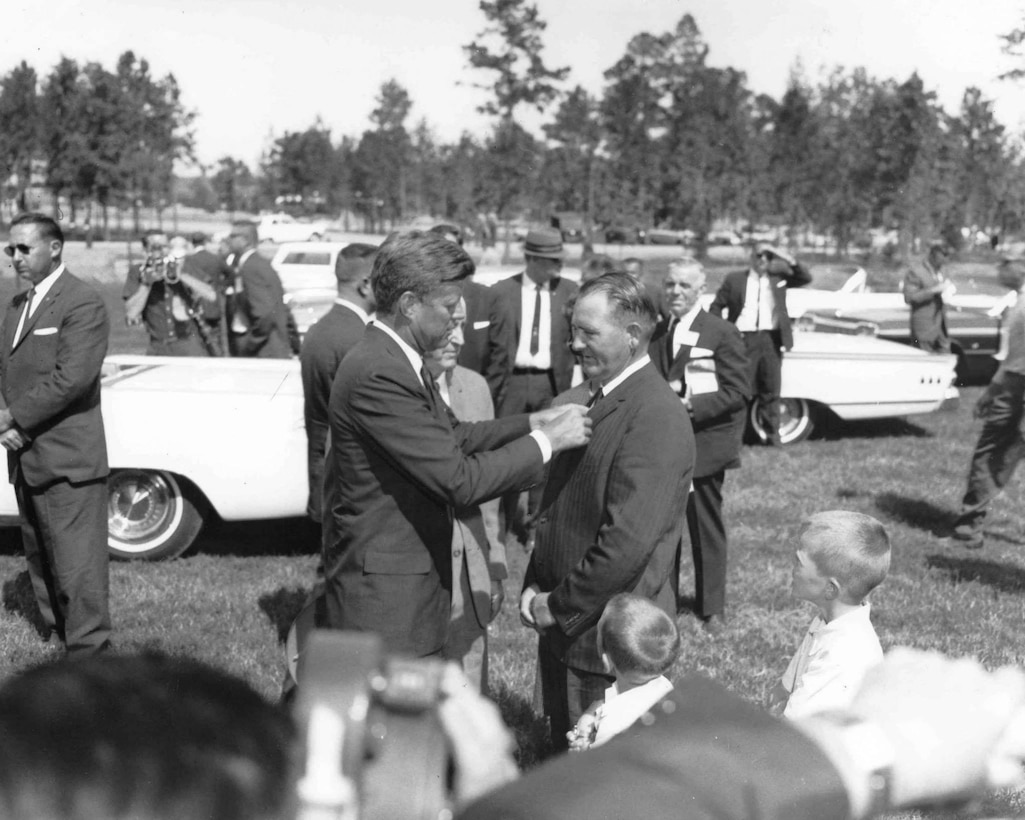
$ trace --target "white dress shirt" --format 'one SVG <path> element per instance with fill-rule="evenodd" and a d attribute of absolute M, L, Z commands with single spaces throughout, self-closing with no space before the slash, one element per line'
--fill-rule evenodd
<path fill-rule="evenodd" d="M 520 368 L 533 368 L 543 370 L 552 369 L 551 356 L 551 300 L 550 283 L 538 285 L 524 274 L 521 292 L 521 322 L 519 340 L 515 358 L 514 366 Z M 539 338 L 538 351 L 534 356 L 530 352 L 531 334 L 533 325 L 535 304 L 539 287 L 541 296 L 540 305 Z"/>
<path fill-rule="evenodd" d="M 778 324 L 775 320 L 775 301 L 771 292 L 772 282 L 768 275 L 761 275 L 753 269 L 748 274 L 744 304 L 742 309 L 736 320 L 736 328 L 744 333 L 759 330 L 772 330 L 777 328 Z"/>

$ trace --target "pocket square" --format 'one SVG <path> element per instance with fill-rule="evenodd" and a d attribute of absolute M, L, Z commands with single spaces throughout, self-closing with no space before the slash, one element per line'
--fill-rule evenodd
<path fill-rule="evenodd" d="M 490 321 L 486 320 L 484 321 L 475 321 L 473 324 L 473 329 L 480 330 L 489 327 Z"/>
<path fill-rule="evenodd" d="M 713 357 L 714 353 L 711 349 L 699 347 L 692 347 L 690 354 L 691 359 Z"/>
<path fill-rule="evenodd" d="M 55 334 L 59 331 L 57 327 L 47 327 L 34 330 L 32 335 L 50 335 Z"/>

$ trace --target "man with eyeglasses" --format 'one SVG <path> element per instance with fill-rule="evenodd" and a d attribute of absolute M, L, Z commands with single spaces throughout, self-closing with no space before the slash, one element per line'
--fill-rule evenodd
<path fill-rule="evenodd" d="M 109 472 L 101 407 L 100 375 L 109 337 L 109 316 L 101 295 L 68 272 L 62 261 L 63 234 L 57 222 L 42 214 L 26 213 L 13 219 L 6 251 L 18 276 L 32 287 L 14 297 L 7 307 L 0 332 L 0 384 L 7 407 L 0 410 L 0 442 L 8 451 L 9 473 L 18 500 L 23 545 L 36 600 L 46 631 L 45 640 L 61 640 L 72 657 L 93 655 L 110 648 L 110 633 L 106 479 Z"/>

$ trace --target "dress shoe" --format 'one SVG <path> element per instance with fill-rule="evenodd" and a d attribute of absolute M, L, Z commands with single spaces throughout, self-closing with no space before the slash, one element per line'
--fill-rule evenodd
<path fill-rule="evenodd" d="M 721 614 L 714 614 L 701 617 L 702 627 L 705 633 L 711 636 L 716 637 L 722 634 L 727 626 L 725 616 Z"/>

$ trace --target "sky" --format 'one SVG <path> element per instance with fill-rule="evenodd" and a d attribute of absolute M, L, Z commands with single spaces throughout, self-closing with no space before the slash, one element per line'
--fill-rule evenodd
<path fill-rule="evenodd" d="M 226 154 L 255 165 L 274 137 L 308 128 L 319 117 L 337 140 L 342 134 L 357 137 L 366 129 L 382 83 L 393 78 L 409 91 L 413 104 L 409 125 L 425 119 L 441 141 L 454 141 L 464 130 L 482 136 L 490 123 L 475 110 L 486 94 L 472 86 L 486 78 L 468 69 L 464 49 L 486 25 L 476 0 L 49 0 L 45 3 L 5 0 L 6 18 L 17 30 L 0 45 L 0 76 L 24 60 L 44 77 L 63 56 L 114 68 L 118 55 L 129 49 L 149 61 L 154 76 L 176 75 L 185 106 L 197 112 L 194 129 L 198 159 L 209 166 Z M 749 89 L 780 98 L 796 64 L 813 84 L 835 66 L 864 66 L 873 77 L 904 80 L 915 70 L 948 111 L 956 112 L 966 86 L 977 86 L 994 102 L 998 119 L 1016 134 L 1025 134 L 1025 83 L 996 80 L 1015 63 L 1001 52 L 1001 36 L 1025 20 L 1025 0 L 589 0 L 534 0 L 548 25 L 544 38 L 547 65 L 571 67 L 567 88 L 578 84 L 598 95 L 603 88 L 603 73 L 621 57 L 634 34 L 671 32 L 685 12 L 693 15 L 710 50 L 707 63 L 746 71 Z"/>

